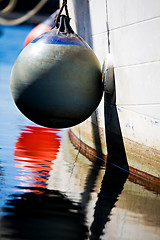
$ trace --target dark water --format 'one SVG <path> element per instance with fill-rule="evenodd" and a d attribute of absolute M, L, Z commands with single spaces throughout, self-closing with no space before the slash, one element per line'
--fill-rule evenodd
<path fill-rule="evenodd" d="M 120 239 L 125 240 L 146 239 L 151 240 L 156 239 L 160 239 L 160 198 L 155 188 L 150 188 L 142 184 L 138 184 L 129 177 L 127 173 L 111 165 L 107 165 L 106 169 L 101 168 L 100 166 L 94 165 L 87 159 L 74 147 L 70 141 L 66 130 L 47 129 L 34 124 L 24 117 L 18 110 L 14 104 L 11 95 L 9 85 L 10 72 L 13 64 L 17 56 L 23 47 L 24 38 L 32 27 L 26 26 L 20 26 L 18 27 L 2 27 L 2 34 L 0 37 L 0 239 L 4 240 L 19 239 L 47 239 L 69 240 L 98 239 Z"/>

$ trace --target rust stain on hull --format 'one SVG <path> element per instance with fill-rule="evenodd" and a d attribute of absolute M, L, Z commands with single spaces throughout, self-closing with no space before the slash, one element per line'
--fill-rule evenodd
<path fill-rule="evenodd" d="M 105 168 L 107 161 L 107 155 L 106 155 L 102 153 L 98 152 L 94 149 L 83 142 L 73 133 L 71 129 L 70 130 L 69 128 L 68 133 L 70 140 L 72 143 L 80 152 L 82 154 L 92 162 L 100 165 Z M 159 194 L 160 192 L 160 180 L 159 178 L 142 171 L 141 171 L 130 166 L 129 167 L 129 174 L 128 178 L 130 181 L 140 185 L 149 190 Z"/>

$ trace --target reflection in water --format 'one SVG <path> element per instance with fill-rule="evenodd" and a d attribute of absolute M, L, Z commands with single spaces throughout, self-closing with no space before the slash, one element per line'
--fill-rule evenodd
<path fill-rule="evenodd" d="M 2 173 L 2 166 L 0 166 L 0 178 L 3 174 Z"/>
<path fill-rule="evenodd" d="M 60 141 L 59 130 L 55 130 L 36 126 L 29 126 L 21 132 L 20 136 L 17 141 L 15 147 L 14 156 L 16 157 L 14 160 L 19 162 L 14 165 L 19 169 L 21 169 L 21 175 L 17 178 L 22 181 L 22 186 L 26 185 L 27 186 L 42 187 L 46 187 L 46 183 L 48 179 L 49 172 L 52 168 L 53 162 L 56 158 L 56 156 L 59 150 L 60 145 Z"/>
<path fill-rule="evenodd" d="M 1 192 L 1 187 L 3 183 L 3 169 L 1 165 L 1 160 L 0 162 L 0 194 Z M 1 197 L 0 195 L 0 199 L 1 201 Z"/>
<path fill-rule="evenodd" d="M 30 240 L 34 239 L 75 240 L 79 240 L 88 239 L 92 240 L 105 239 L 135 240 L 142 239 L 144 235 L 146 239 L 158 239 L 158 232 L 160 228 L 159 217 L 152 218 L 152 224 L 145 226 L 146 222 L 149 224 L 149 202 L 153 212 L 156 209 L 159 201 L 156 195 L 138 186 L 127 181 L 128 173 L 110 164 L 106 164 L 106 170 L 98 165 L 95 165 L 90 162 L 76 149 L 73 146 L 69 140 L 67 132 L 62 133 L 57 130 L 53 130 L 37 127 L 26 127 L 20 135 L 17 141 L 14 153 L 16 162 L 15 167 L 20 170 L 20 175 L 18 176 L 20 183 L 18 187 L 22 192 L 10 195 L 3 210 L 4 214 L 0 221 L 1 226 L 0 231 L 0 239 L 5 240 Z M 129 234 L 129 232 L 135 232 L 138 227 L 139 230 L 138 235 L 134 234 Z M 21 176 L 25 176 L 22 182 Z"/>
<path fill-rule="evenodd" d="M 58 191 L 46 189 L 49 175 L 51 170 L 54 171 L 54 161 L 56 158 L 59 151 L 61 137 L 58 130 L 53 130 L 35 126 L 33 127 L 26 127 L 20 135 L 16 143 L 14 154 L 16 163 L 15 167 L 21 170 L 18 178 L 20 181 L 21 189 L 23 193 L 10 196 L 10 198 L 2 211 L 8 214 L 1 219 L 1 230 L 0 235 L 4 239 L 32 239 L 56 239 L 81 240 L 86 238 L 88 230 L 84 223 L 84 215 L 81 210 L 81 206 L 77 204 Z"/>
<path fill-rule="evenodd" d="M 80 212 L 80 206 L 75 204 L 58 191 L 39 189 L 41 188 L 32 188 L 32 193 L 25 193 L 20 196 L 17 196 L 7 204 L 14 206 L 13 211 L 13 215 L 9 215 L 3 218 L 2 223 L 2 235 L 6 240 L 15 239 L 32 240 L 39 239 L 54 240 L 81 240 L 86 239 L 87 228 L 84 224 L 84 216 Z M 35 194 L 35 192 L 41 192 L 41 194 Z M 8 209 L 5 210 L 8 211 Z"/>
<path fill-rule="evenodd" d="M 118 199 L 118 197 L 122 190 L 128 176 L 128 173 L 108 163 L 106 166 L 106 169 L 104 177 L 102 183 L 100 192 L 98 196 L 98 199 L 96 203 L 94 215 L 94 219 L 90 229 L 91 229 L 91 234 L 90 239 L 93 240 L 98 240 L 103 233 L 103 229 L 104 229 L 106 223 L 110 220 L 109 216 L 111 211 L 114 206 L 115 208 L 115 204 Z"/>

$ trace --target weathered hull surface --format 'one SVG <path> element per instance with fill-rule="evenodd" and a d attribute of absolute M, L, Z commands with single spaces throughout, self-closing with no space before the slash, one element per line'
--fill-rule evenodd
<path fill-rule="evenodd" d="M 127 166 L 131 170 L 137 171 L 137 173 L 146 178 L 147 176 L 159 184 L 160 154 L 160 83 L 159 79 L 160 71 L 160 53 L 159 49 L 160 35 L 159 29 L 160 25 L 160 2 L 155 0 L 154 4 L 151 0 L 132 1 L 104 0 L 100 2 L 98 0 L 86 1 L 75 1 L 69 0 L 68 3 L 72 19 L 71 23 L 74 29 L 77 29 L 77 33 L 85 39 L 93 49 L 99 60 L 102 66 L 106 61 L 110 54 L 113 60 L 115 88 L 113 94 L 104 93 L 104 97 L 95 114 L 84 123 L 71 129 L 75 136 L 88 146 L 95 150 L 101 150 L 104 155 L 109 156 L 117 164 Z M 100 147 L 97 147 L 97 140 L 95 140 L 95 134 L 98 130 Z M 115 161 L 115 155 L 117 156 Z"/>

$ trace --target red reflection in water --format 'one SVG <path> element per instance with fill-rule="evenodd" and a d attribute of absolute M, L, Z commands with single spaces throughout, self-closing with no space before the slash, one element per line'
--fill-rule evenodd
<path fill-rule="evenodd" d="M 20 162 L 14 165 L 21 170 L 21 176 L 18 177 L 19 180 L 23 181 L 23 186 L 25 185 L 35 187 L 46 187 L 46 183 L 48 179 L 49 172 L 52 168 L 53 162 L 56 158 L 56 156 L 59 150 L 61 137 L 58 134 L 60 130 L 56 129 L 52 129 L 35 126 L 28 126 L 21 132 L 20 136 L 17 140 L 15 147 L 14 156 L 17 157 L 13 160 Z"/>

